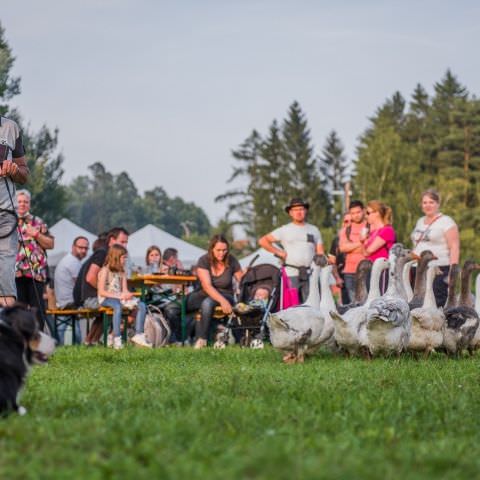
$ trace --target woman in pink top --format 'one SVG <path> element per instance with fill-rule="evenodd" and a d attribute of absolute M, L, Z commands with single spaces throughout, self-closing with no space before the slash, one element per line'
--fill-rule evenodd
<path fill-rule="evenodd" d="M 374 261 L 378 258 L 388 258 L 389 251 L 396 241 L 396 234 L 391 224 L 392 220 L 392 211 L 390 207 L 376 200 L 368 202 L 366 211 L 367 221 L 369 228 L 368 236 L 363 236 L 361 240 L 364 248 L 364 253 L 369 260 Z M 380 282 L 382 294 L 386 289 L 386 272 L 385 270 Z"/>

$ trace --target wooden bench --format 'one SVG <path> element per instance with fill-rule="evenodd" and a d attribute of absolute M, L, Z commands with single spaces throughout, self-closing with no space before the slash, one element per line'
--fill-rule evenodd
<path fill-rule="evenodd" d="M 75 322 L 82 318 L 91 319 L 99 316 L 99 310 L 97 309 L 82 308 L 74 309 L 65 309 L 55 308 L 46 310 L 46 314 L 53 317 L 54 333 L 55 337 L 57 337 L 58 329 L 58 325 L 65 324 L 72 327 L 72 344 L 77 343 L 76 334 Z M 87 334 L 89 330 L 89 323 L 87 320 Z M 64 318 L 58 318 L 60 317 L 66 317 Z"/>
<path fill-rule="evenodd" d="M 112 323 L 113 315 L 113 307 L 100 307 L 95 309 L 89 308 L 65 309 L 56 308 L 47 310 L 45 314 L 52 316 L 54 321 L 54 334 L 57 338 L 57 333 L 58 325 L 65 324 L 72 327 L 72 344 L 77 343 L 76 334 L 75 322 L 83 318 L 89 319 L 94 318 L 101 318 L 103 325 L 103 345 L 107 347 L 108 332 Z M 124 319 L 123 340 L 125 343 L 127 339 L 128 315 L 132 311 L 124 308 Z M 87 320 L 87 334 L 89 331 L 89 323 Z"/>

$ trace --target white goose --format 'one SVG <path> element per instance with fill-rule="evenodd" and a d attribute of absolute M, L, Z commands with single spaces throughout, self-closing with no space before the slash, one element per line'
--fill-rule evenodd
<path fill-rule="evenodd" d="M 270 332 L 270 339 L 273 347 L 281 351 L 285 354 L 282 360 L 286 363 L 303 363 L 305 354 L 313 352 L 320 346 L 323 335 L 325 320 L 320 310 L 320 296 L 318 287 L 321 267 L 315 263 L 312 263 L 312 271 L 309 281 L 309 294 L 305 303 L 299 306 L 293 307 L 271 314 L 268 319 L 268 325 Z"/>
<path fill-rule="evenodd" d="M 380 296 L 380 292 L 379 283 L 381 274 L 389 265 L 388 259 L 383 258 L 377 258 L 373 264 L 371 274 L 370 289 L 366 300 L 364 304 L 358 307 L 351 308 L 342 315 L 338 314 L 335 310 L 331 310 L 330 313 L 333 319 L 335 328 L 335 338 L 338 345 L 352 355 L 358 354 L 361 347 L 361 337 L 365 337 L 366 333 L 365 326 L 367 309 L 371 302 Z"/>
<path fill-rule="evenodd" d="M 402 273 L 404 264 L 416 256 L 400 244 L 395 244 L 390 251 L 389 258 L 390 267 L 388 288 L 385 294 L 371 303 L 367 311 L 366 328 L 366 345 L 371 355 L 399 353 L 403 351 L 408 344 L 411 326 L 409 305 L 406 300 L 406 294 L 402 280 Z"/>
<path fill-rule="evenodd" d="M 413 296 L 409 302 L 409 306 L 410 310 L 421 307 L 423 303 L 426 292 L 426 279 L 428 266 L 431 261 L 437 259 L 437 258 L 430 250 L 426 250 L 421 253 L 419 261 L 417 262 L 417 266 L 415 278 L 415 282 L 413 292 Z"/>
<path fill-rule="evenodd" d="M 416 260 L 411 260 L 406 263 L 403 269 L 402 276 L 405 291 L 406 293 L 408 303 L 412 300 L 414 294 L 411 286 L 410 279 L 410 275 L 411 269 Z"/>
<path fill-rule="evenodd" d="M 408 350 L 412 352 L 424 352 L 426 356 L 436 349 L 440 348 L 444 342 L 445 320 L 445 316 L 442 308 L 437 307 L 433 289 L 433 282 L 435 277 L 440 271 L 433 261 L 428 266 L 426 277 L 426 285 L 424 301 L 421 307 L 415 308 L 410 312 L 412 324 L 410 339 L 408 346 Z"/>
<path fill-rule="evenodd" d="M 474 270 L 480 268 L 473 260 L 467 260 L 464 264 L 461 276 L 461 291 L 459 301 L 457 305 L 450 308 L 445 308 L 446 324 L 444 338 L 444 346 L 448 353 L 454 355 L 459 355 L 466 349 L 473 351 L 476 347 L 472 343 L 478 329 L 480 320 L 478 315 L 473 306 L 470 288 L 471 284 L 471 277 Z M 453 281 L 453 285 L 449 285 L 449 298 L 451 293 L 450 288 L 455 286 Z M 450 266 L 452 270 L 456 266 Z"/>

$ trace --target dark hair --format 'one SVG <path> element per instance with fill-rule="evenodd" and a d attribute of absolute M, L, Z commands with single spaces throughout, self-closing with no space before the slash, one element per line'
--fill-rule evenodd
<path fill-rule="evenodd" d="M 83 239 L 87 241 L 88 242 L 89 242 L 88 238 L 84 236 L 77 236 L 73 241 L 73 245 L 76 246 L 77 241 L 81 239 Z"/>
<path fill-rule="evenodd" d="M 149 263 L 148 257 L 152 251 L 156 251 L 159 253 L 160 257 L 159 264 L 158 262 L 158 266 L 159 268 L 162 263 L 162 255 L 161 250 L 158 246 L 155 245 L 149 246 L 146 252 L 145 263 L 148 267 Z"/>
<path fill-rule="evenodd" d="M 174 257 L 178 257 L 178 250 L 172 247 L 168 247 L 170 248 L 166 248 L 163 255 L 163 260 L 166 261 L 170 260 L 170 258 Z"/>
<path fill-rule="evenodd" d="M 428 189 L 422 192 L 421 197 L 422 201 L 424 197 L 427 196 L 434 201 L 439 204 L 440 204 L 441 199 L 440 195 L 435 189 L 431 188 Z"/>
<path fill-rule="evenodd" d="M 361 207 L 359 208 L 364 209 L 364 205 L 362 201 L 358 200 L 354 200 L 350 202 L 349 206 L 349 210 L 356 207 Z"/>
<path fill-rule="evenodd" d="M 112 238 L 117 239 L 121 233 L 125 234 L 125 235 L 129 236 L 129 233 L 125 228 L 121 227 L 115 227 L 108 231 L 106 240 L 106 244 L 109 245 L 110 241 Z"/>
<path fill-rule="evenodd" d="M 217 266 L 218 262 L 215 258 L 213 254 L 213 249 L 217 243 L 223 243 L 227 245 L 227 253 L 224 260 L 224 264 L 227 269 L 229 265 L 229 255 L 230 245 L 228 241 L 224 235 L 220 234 L 216 234 L 210 239 L 208 249 L 208 255 L 210 266 L 213 267 Z"/>

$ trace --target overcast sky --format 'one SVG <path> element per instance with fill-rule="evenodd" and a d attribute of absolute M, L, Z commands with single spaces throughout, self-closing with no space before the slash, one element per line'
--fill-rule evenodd
<path fill-rule="evenodd" d="M 203 207 L 214 223 L 224 213 L 224 206 L 213 203 L 215 196 L 225 191 L 233 162 L 230 153 L 255 128 L 264 133 L 273 119 L 283 119 L 290 104 L 297 99 L 306 113 L 318 153 L 329 131 L 336 128 L 350 157 L 354 155 L 357 140 L 377 106 L 398 89 L 407 98 L 419 81 L 430 91 L 449 67 L 470 90 L 478 95 L 480 80 L 478 53 L 480 26 L 480 1 L 393 1 L 219 0 L 174 1 L 136 0 L 17 0 L 2 8 L 1 21 L 16 59 L 13 74 L 22 77 L 22 93 L 11 101 L 35 130 L 44 124 L 60 129 L 60 145 L 65 157 L 66 182 L 87 171 L 87 165 L 100 160 L 114 174 L 126 169 L 141 192 L 160 184 L 171 196 L 178 195 Z"/>

